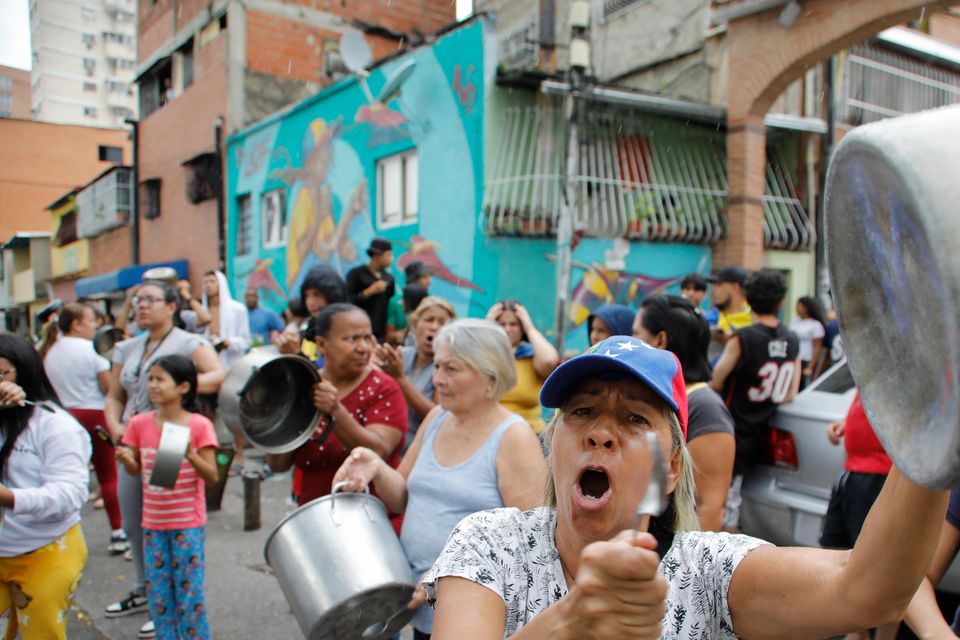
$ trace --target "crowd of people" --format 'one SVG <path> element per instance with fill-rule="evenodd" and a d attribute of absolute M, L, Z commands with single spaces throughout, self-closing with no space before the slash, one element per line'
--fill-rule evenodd
<path fill-rule="evenodd" d="M 211 638 L 204 594 L 205 485 L 218 482 L 217 448 L 233 446 L 241 466 L 246 442 L 224 430 L 213 398 L 230 369 L 251 348 L 267 345 L 311 360 L 321 374 L 310 395 L 323 435 L 282 454 L 267 454 L 268 473 L 292 472 L 292 494 L 300 506 L 330 493 L 335 483 L 355 492 L 370 488 L 386 505 L 416 582 L 414 635 L 421 638 L 656 637 L 774 637 L 852 633 L 870 627 L 895 628 L 903 615 L 915 629 L 949 629 L 932 599 L 932 588 L 959 547 L 960 506 L 952 507 L 941 536 L 947 496 L 913 485 L 888 463 L 856 400 L 850 416 L 827 434 L 835 444 L 845 437 L 850 460 L 827 520 L 820 549 L 778 549 L 738 532 L 742 478 L 764 455 L 764 441 L 777 406 L 790 400 L 830 362 L 829 323 L 815 298 L 801 297 L 789 327 L 780 322 L 788 286 L 782 272 L 731 267 L 682 279 L 679 295 L 649 294 L 637 308 L 609 303 L 587 318 L 588 350 L 564 361 L 519 300 L 500 300 L 481 318 L 458 318 L 452 302 L 430 293 L 430 270 L 418 261 L 407 266 L 401 293 L 390 273 L 393 257 L 390 241 L 376 237 L 367 249 L 369 261 L 343 276 L 328 266 L 313 267 L 282 315 L 261 306 L 257 289 L 246 289 L 243 303 L 234 300 L 223 272 L 205 273 L 199 298 L 186 282 L 146 280 L 132 291 L 119 324 L 130 336 L 115 345 L 109 361 L 95 351 L 92 340 L 102 319 L 91 304 L 64 304 L 38 350 L 24 338 L 0 333 L 0 508 L 0 606 L 25 639 L 64 637 L 65 612 L 87 555 L 79 523 L 92 463 L 111 534 L 107 549 L 132 561 L 136 578 L 132 592 L 104 609 L 108 617 L 150 612 L 140 638 Z M 647 433 L 654 433 L 666 458 L 669 499 L 663 514 L 636 516 L 654 462 Z M 184 428 L 189 444 L 174 485 L 161 487 L 152 478 L 162 435 Z"/>

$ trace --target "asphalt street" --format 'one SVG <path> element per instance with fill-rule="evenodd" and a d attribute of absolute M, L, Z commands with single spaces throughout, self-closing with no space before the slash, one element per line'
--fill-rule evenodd
<path fill-rule="evenodd" d="M 221 510 L 208 514 L 206 547 L 206 595 L 210 622 L 215 638 L 236 640 L 303 637 L 275 578 L 263 560 L 263 545 L 272 528 L 291 508 L 286 502 L 290 487 L 290 474 L 276 474 L 261 483 L 261 529 L 254 531 L 243 531 L 243 483 L 239 477 L 229 479 L 225 490 Z M 82 526 L 88 546 L 88 559 L 68 627 L 68 638 L 83 640 L 126 640 L 137 637 L 137 631 L 148 618 L 146 613 L 111 619 L 104 616 L 104 607 L 128 594 L 134 580 L 132 565 L 121 556 L 111 556 L 107 551 L 110 530 L 105 513 L 88 505 L 84 508 Z M 247 464 L 258 469 L 262 458 L 257 452 L 249 451 Z"/>

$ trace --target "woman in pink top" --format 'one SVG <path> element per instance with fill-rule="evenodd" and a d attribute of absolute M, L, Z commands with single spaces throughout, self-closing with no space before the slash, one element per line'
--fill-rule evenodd
<path fill-rule="evenodd" d="M 131 475 L 142 474 L 144 490 L 142 526 L 144 533 L 144 551 L 148 600 L 158 639 L 195 638 L 199 640 L 211 638 L 204 598 L 204 529 L 206 514 L 203 482 L 214 483 L 217 479 L 215 456 L 217 441 L 213 425 L 208 419 L 190 410 L 196 401 L 197 369 L 189 358 L 178 355 L 168 355 L 155 360 L 148 373 L 148 394 L 156 411 L 138 414 L 130 419 L 116 456 Z M 148 484 L 163 430 L 167 422 L 189 426 L 191 433 L 190 443 L 173 489 L 165 489 Z"/>

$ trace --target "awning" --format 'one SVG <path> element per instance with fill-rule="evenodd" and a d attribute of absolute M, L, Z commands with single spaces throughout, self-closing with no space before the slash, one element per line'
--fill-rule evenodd
<path fill-rule="evenodd" d="M 76 293 L 78 297 L 90 297 L 94 295 L 107 292 L 127 289 L 141 282 L 143 273 L 150 269 L 158 267 L 171 267 L 175 269 L 179 278 L 187 279 L 188 275 L 188 260 L 161 262 L 143 265 L 135 265 L 104 274 L 82 278 L 76 281 Z"/>

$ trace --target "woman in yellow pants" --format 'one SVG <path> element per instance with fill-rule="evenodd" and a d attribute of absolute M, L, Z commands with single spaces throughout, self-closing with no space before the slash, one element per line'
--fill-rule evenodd
<path fill-rule="evenodd" d="M 66 638 L 67 613 L 88 555 L 80 526 L 80 509 L 86 499 L 91 442 L 86 432 L 61 406 L 43 368 L 42 361 L 27 339 L 0 331 L 0 631 L 5 628 L 4 639 L 11 640 L 19 633 L 24 640 Z"/>

